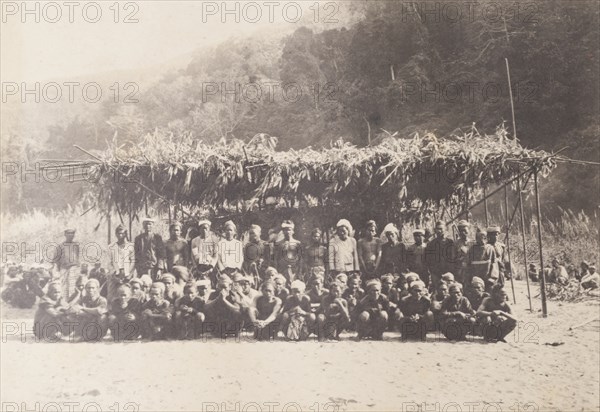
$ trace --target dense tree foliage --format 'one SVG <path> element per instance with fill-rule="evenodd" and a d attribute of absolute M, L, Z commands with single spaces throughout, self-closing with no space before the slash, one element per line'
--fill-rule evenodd
<path fill-rule="evenodd" d="M 357 23 L 330 30 L 316 30 L 302 26 L 283 39 L 262 33 L 245 39 L 233 39 L 210 50 L 200 50 L 185 70 L 166 75 L 140 98 L 140 103 L 134 106 L 111 106 L 87 119 L 76 119 L 80 144 L 92 148 L 103 148 L 103 142 L 94 135 L 112 136 L 117 130 L 119 142 L 136 142 L 141 134 L 159 128 L 177 133 L 188 132 L 205 141 L 233 138 L 246 139 L 263 132 L 278 137 L 281 149 L 328 145 L 341 137 L 358 145 L 366 145 L 389 132 L 405 137 L 416 131 L 431 131 L 443 135 L 475 123 L 480 130 L 492 130 L 504 121 L 512 131 L 511 113 L 505 59 L 509 61 L 514 97 L 518 137 L 525 146 L 556 150 L 574 158 L 598 161 L 600 156 L 599 129 L 599 3 L 595 1 L 568 2 L 557 0 L 516 3 L 479 0 L 475 2 L 456 3 L 430 2 L 356 1 L 350 5 Z M 590 210 L 597 207 L 598 168 L 561 168 L 552 183 L 545 186 L 545 198 L 566 207 L 573 206 Z M 61 151 L 61 141 L 52 142 L 53 150 Z M 71 134 L 67 126 L 63 138 Z"/>

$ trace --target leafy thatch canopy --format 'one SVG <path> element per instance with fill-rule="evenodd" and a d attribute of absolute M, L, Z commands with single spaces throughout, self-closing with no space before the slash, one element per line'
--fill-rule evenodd
<path fill-rule="evenodd" d="M 399 138 L 393 135 L 382 138 L 378 144 L 360 148 L 340 140 L 328 148 L 276 151 L 277 139 L 263 134 L 255 136 L 249 143 L 235 140 L 208 145 L 189 136 L 175 137 L 157 132 L 147 135 L 138 146 L 112 147 L 100 157 L 101 161 L 90 166 L 97 179 L 96 190 L 101 205 L 116 205 L 121 210 L 141 211 L 146 203 L 159 204 L 175 203 L 190 209 L 209 208 L 214 211 L 238 209 L 251 210 L 274 204 L 304 207 L 319 206 L 358 209 L 378 208 L 424 212 L 441 206 L 450 207 L 464 204 L 467 194 L 473 199 L 482 188 L 505 182 L 534 166 L 544 174 L 554 167 L 553 156 L 545 152 L 527 149 L 508 137 L 502 126 L 493 135 L 480 135 L 474 127 L 470 132 L 439 139 L 430 133 L 423 135 L 416 134 L 411 138 Z"/>

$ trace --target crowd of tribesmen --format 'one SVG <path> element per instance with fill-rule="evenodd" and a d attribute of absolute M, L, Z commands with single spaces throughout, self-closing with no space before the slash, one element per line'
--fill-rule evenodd
<path fill-rule="evenodd" d="M 313 229 L 309 245 L 294 239 L 294 222 L 282 221 L 280 234 L 267 242 L 262 239 L 260 226 L 251 225 L 245 244 L 238 240 L 237 226 L 231 220 L 224 224 L 221 237 L 213 233 L 210 220 L 200 220 L 196 235 L 189 242 L 182 236 L 180 223 L 171 224 L 168 241 L 153 231 L 154 220 L 144 219 L 142 233 L 131 243 L 123 225 L 116 228 L 117 241 L 110 245 L 110 266 L 105 272 L 97 266 L 90 274 L 80 271 L 79 252 L 74 229 L 68 229 L 54 265 L 53 278 L 39 303 L 34 322 L 34 333 L 40 338 L 54 340 L 66 337 L 82 340 L 100 340 L 109 333 L 114 340 L 144 339 L 195 339 L 209 334 L 219 337 L 238 336 L 243 331 L 252 332 L 257 340 L 305 340 L 314 334 L 319 339 L 338 339 L 343 331 L 354 331 L 358 339 L 381 340 L 385 331 L 398 330 L 403 340 L 424 339 L 428 331 L 438 331 L 451 340 L 464 340 L 468 336 L 481 336 L 488 341 L 503 341 L 516 325 L 504 288 L 505 280 L 511 276 L 506 257 L 506 247 L 498 240 L 499 226 L 476 231 L 474 242 L 470 237 L 470 224 L 465 221 L 458 222 L 458 240 L 449 239 L 443 222 L 436 222 L 432 239 L 421 229 L 414 230 L 414 243 L 405 246 L 396 225 L 389 223 L 378 238 L 376 222 L 368 221 L 358 241 L 354 238 L 352 225 L 344 218 L 337 223 L 335 236 L 325 245 L 320 229 Z M 586 287 L 597 288 L 600 280 L 593 266 L 584 262 L 579 279 Z M 564 267 L 557 265 L 546 274 L 549 280 L 564 282 Z M 540 272 L 531 267 L 530 277 L 538 277 Z"/>

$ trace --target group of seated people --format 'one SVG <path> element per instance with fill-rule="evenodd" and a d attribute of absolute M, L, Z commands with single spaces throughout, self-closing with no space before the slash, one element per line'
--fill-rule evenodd
<path fill-rule="evenodd" d="M 343 218 L 337 223 L 336 234 L 326 247 L 322 244 L 320 230 L 313 231 L 313 244 L 299 253 L 300 242 L 293 238 L 294 223 L 286 220 L 281 224 L 283 237 L 275 243 L 275 250 L 287 252 L 273 261 L 257 247 L 248 255 L 248 244 L 224 245 L 218 239 L 216 254 L 212 249 L 194 247 L 211 237 L 210 222 L 202 221 L 204 237 L 191 241 L 190 266 L 180 259 L 165 272 L 149 266 L 139 271 L 140 261 L 116 258 L 104 286 L 98 279 L 80 275 L 74 284 L 73 294 L 65 295 L 65 278 L 59 275 L 49 284 L 35 314 L 34 333 L 38 338 L 54 341 L 67 337 L 87 341 L 98 341 L 109 335 L 116 341 L 131 340 L 196 339 L 210 335 L 223 338 L 249 332 L 258 340 L 283 339 L 300 342 L 314 336 L 320 340 L 338 340 L 343 332 L 355 333 L 357 339 L 382 340 L 386 331 L 399 331 L 402 340 L 425 340 L 428 332 L 439 331 L 449 340 L 465 340 L 469 336 L 482 336 L 485 341 L 501 342 L 516 326 L 504 289 L 503 245 L 495 239 L 500 228 L 491 227 L 486 232 L 493 241 L 486 244 L 487 237 L 478 230 L 476 242 L 468 241 L 468 222 L 459 222 L 460 240 L 446 239 L 444 224 L 438 221 L 435 228 L 436 237 L 427 244 L 423 241 L 423 230 L 414 230 L 415 244 L 405 246 L 395 225 L 389 223 L 383 230 L 384 243 L 375 236 L 376 224 L 372 220 L 367 223 L 364 235 L 358 242 L 350 235 L 353 231 L 349 222 Z M 137 237 L 134 256 L 138 258 L 138 250 L 148 250 L 156 236 L 147 230 L 150 225 L 145 222 L 145 233 Z M 231 243 L 237 240 L 234 222 L 226 222 L 223 241 Z M 187 250 L 187 241 L 178 238 L 180 225 L 171 225 L 172 239 L 182 244 L 180 250 Z M 260 244 L 260 230 L 253 224 L 249 243 Z M 126 244 L 123 227 L 117 227 L 117 246 Z M 244 251 L 242 262 L 232 259 L 226 251 Z M 157 262 L 157 255 L 150 253 L 147 260 Z M 131 269 L 122 268 L 124 263 L 132 265 Z"/>
<path fill-rule="evenodd" d="M 100 282 L 96 279 L 79 278 L 76 293 L 70 298 L 62 297 L 60 281 L 52 281 L 40 302 L 34 320 L 34 333 L 37 338 L 52 341 L 68 340 L 100 341 L 109 333 L 114 341 L 132 340 L 197 339 L 209 336 L 224 338 L 230 336 L 239 337 L 245 330 L 259 340 L 271 340 L 281 338 L 292 341 L 307 340 L 312 334 L 320 340 L 339 340 L 342 332 L 356 332 L 356 339 L 382 340 L 385 331 L 399 330 L 402 340 L 425 340 L 427 332 L 439 330 L 448 340 L 465 340 L 467 335 L 483 337 L 485 341 L 500 342 L 515 328 L 517 323 L 507 302 L 507 295 L 501 284 L 491 285 L 486 292 L 485 281 L 474 276 L 465 287 L 450 273 L 444 274 L 437 284 L 426 284 L 417 273 L 385 274 L 379 279 L 369 279 L 363 287 L 360 273 L 339 273 L 327 279 L 321 270 L 312 271 L 308 285 L 297 279 L 288 284 L 287 279 L 274 268 L 270 267 L 256 290 L 253 277 L 236 270 L 231 276 L 220 273 L 215 290 L 211 290 L 211 283 L 209 279 L 190 280 L 181 285 L 173 274 L 163 273 L 158 281 L 153 281 L 148 274 L 118 285 L 110 302 L 100 294 Z"/>

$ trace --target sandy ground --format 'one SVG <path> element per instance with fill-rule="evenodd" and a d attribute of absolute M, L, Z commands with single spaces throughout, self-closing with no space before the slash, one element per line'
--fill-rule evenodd
<path fill-rule="evenodd" d="M 451 343 L 430 333 L 427 342 L 401 343 L 395 333 L 386 334 L 384 342 L 355 342 L 350 336 L 340 342 L 325 343 L 256 342 L 243 338 L 238 341 L 212 339 L 204 342 L 102 343 L 52 343 L 35 342 L 32 334 L 18 335 L 23 328 L 31 329 L 33 312 L 2 307 L 1 392 L 2 411 L 45 410 L 168 411 L 267 411 L 271 410 L 306 411 L 592 411 L 600 410 L 600 306 L 598 301 L 572 304 L 549 302 L 549 317 L 541 318 L 539 298 L 534 301 L 534 313 L 528 311 L 524 282 L 516 282 L 518 305 L 514 306 L 515 313 L 522 321 L 515 332 L 507 337 L 508 343 L 486 344 L 480 341 Z M 587 324 L 568 330 L 590 320 Z"/>

